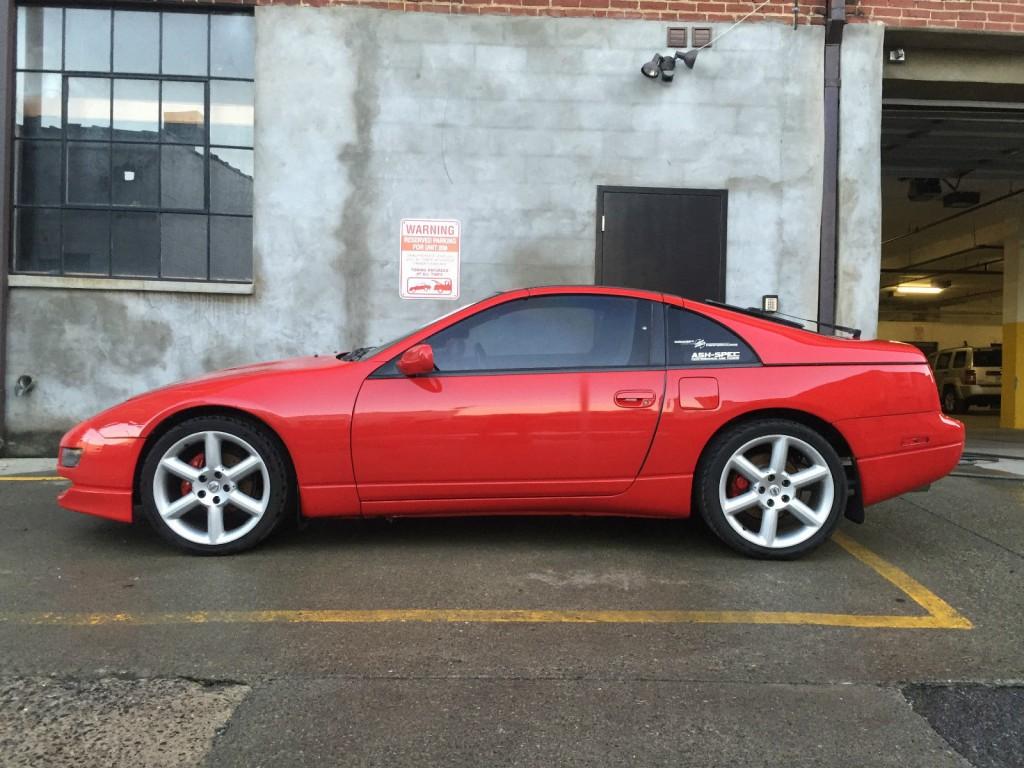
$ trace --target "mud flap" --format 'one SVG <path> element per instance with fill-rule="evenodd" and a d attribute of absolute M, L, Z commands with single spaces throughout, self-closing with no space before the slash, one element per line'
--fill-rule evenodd
<path fill-rule="evenodd" d="M 853 489 L 848 498 L 845 513 L 845 517 L 854 523 L 861 524 L 865 522 L 865 511 L 861 496 Z"/>

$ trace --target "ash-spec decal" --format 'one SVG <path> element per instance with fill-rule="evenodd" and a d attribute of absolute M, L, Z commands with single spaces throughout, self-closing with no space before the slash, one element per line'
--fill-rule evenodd
<path fill-rule="evenodd" d="M 694 351 L 691 355 L 690 360 L 694 362 L 737 362 L 741 360 L 740 351 L 716 351 L 712 352 Z"/>

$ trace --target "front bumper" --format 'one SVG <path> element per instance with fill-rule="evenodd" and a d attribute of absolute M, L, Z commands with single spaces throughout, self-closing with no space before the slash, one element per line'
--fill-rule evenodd
<path fill-rule="evenodd" d="M 58 464 L 58 473 L 73 484 L 58 497 L 59 504 L 67 509 L 122 522 L 131 522 L 133 518 L 133 495 L 134 473 L 143 440 L 120 432 L 101 431 L 90 427 L 76 427 L 61 440 L 61 452 L 66 448 L 81 448 L 83 453 L 76 467 L 65 467 Z"/>

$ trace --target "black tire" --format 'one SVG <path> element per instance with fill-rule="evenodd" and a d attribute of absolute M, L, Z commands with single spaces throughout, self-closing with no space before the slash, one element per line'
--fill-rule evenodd
<path fill-rule="evenodd" d="M 284 448 L 276 437 L 257 421 L 226 415 L 194 417 L 171 428 L 150 447 L 145 457 L 140 478 L 140 496 L 143 513 L 158 534 L 169 543 L 192 554 L 203 555 L 229 555 L 251 549 L 269 535 L 286 516 L 285 512 L 292 502 L 293 492 L 288 460 Z M 270 488 L 266 511 L 255 526 L 241 537 L 223 544 L 204 544 L 188 540 L 172 530 L 160 515 L 154 495 L 154 482 L 159 464 L 167 451 L 178 442 L 191 435 L 209 431 L 223 432 L 243 440 L 257 451 L 266 468 Z"/>
<path fill-rule="evenodd" d="M 746 556 L 759 559 L 790 560 L 798 558 L 817 547 L 831 536 L 844 512 L 848 494 L 846 474 L 839 456 L 834 447 L 817 432 L 799 423 L 782 419 L 763 419 L 738 425 L 723 432 L 708 445 L 698 467 L 695 488 L 695 502 L 700 514 L 711 530 L 729 547 Z M 834 487 L 833 504 L 824 524 L 808 539 L 788 547 L 771 548 L 756 544 L 744 538 L 730 525 L 720 502 L 719 489 L 726 466 L 735 452 L 752 440 L 771 435 L 786 435 L 806 442 L 820 453 L 831 473 Z"/>
<path fill-rule="evenodd" d="M 943 398 L 942 403 L 943 409 L 947 414 L 956 415 L 967 413 L 968 407 L 967 402 L 957 395 L 955 387 L 951 386 L 947 386 L 943 393 Z"/>

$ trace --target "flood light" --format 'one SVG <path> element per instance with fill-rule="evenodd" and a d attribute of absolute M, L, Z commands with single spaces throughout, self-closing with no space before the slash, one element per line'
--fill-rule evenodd
<path fill-rule="evenodd" d="M 659 77 L 661 73 L 661 64 L 664 58 L 661 54 L 654 54 L 651 60 L 642 65 L 641 71 L 644 76 L 653 79 L 655 79 Z"/>

